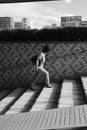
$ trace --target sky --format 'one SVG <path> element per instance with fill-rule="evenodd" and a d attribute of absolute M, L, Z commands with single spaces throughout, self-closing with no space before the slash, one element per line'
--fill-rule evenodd
<path fill-rule="evenodd" d="M 58 0 L 54 1 L 33 2 L 17 3 L 1 4 L 0 5 L 0 17 L 4 16 L 8 16 L 13 17 L 13 20 L 16 21 L 21 21 L 21 19 L 25 17 L 28 18 L 28 21 L 31 27 L 34 28 L 41 28 L 45 25 L 50 25 L 54 23 L 55 23 L 59 26 L 60 26 L 61 18 L 61 17 L 66 16 L 82 16 L 82 21 L 87 20 L 87 0 L 63 0 L 57 1 Z"/>

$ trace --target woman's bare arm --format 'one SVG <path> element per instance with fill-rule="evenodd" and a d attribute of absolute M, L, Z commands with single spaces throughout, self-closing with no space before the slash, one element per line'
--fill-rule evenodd
<path fill-rule="evenodd" d="M 40 58 L 41 60 L 41 55 L 40 55 L 37 57 L 36 68 L 38 71 L 39 63 Z"/>
<path fill-rule="evenodd" d="M 38 71 L 39 60 L 40 59 L 37 59 L 36 68 Z"/>

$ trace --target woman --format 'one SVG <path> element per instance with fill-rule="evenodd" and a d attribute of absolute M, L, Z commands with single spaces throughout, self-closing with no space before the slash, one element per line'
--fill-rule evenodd
<path fill-rule="evenodd" d="M 46 87 L 49 87 L 50 89 L 51 85 L 50 82 L 49 73 L 46 69 L 45 71 L 44 65 L 45 61 L 45 56 L 49 51 L 49 49 L 47 45 L 43 47 L 42 51 L 38 57 L 37 56 L 36 68 L 38 72 L 44 74 L 46 77 Z M 32 87 L 29 89 L 34 89 Z M 36 76 L 36 78 L 37 78 L 37 77 Z M 35 81 L 36 81 L 36 80 L 35 79 Z"/>

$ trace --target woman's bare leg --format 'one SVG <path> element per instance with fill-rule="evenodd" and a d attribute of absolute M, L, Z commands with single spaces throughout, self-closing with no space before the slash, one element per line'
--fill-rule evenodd
<path fill-rule="evenodd" d="M 46 82 L 49 87 L 50 85 L 50 83 L 49 72 L 44 69 L 45 68 L 40 67 L 39 70 L 41 73 L 45 74 L 46 78 Z"/>

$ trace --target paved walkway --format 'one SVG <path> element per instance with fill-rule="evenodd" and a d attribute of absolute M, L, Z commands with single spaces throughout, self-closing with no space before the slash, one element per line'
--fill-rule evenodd
<path fill-rule="evenodd" d="M 47 110 L 35 111 L 25 113 L 17 114 L 8 114 L 1 116 L 0 117 L 0 130 L 42 130 L 55 129 L 59 130 L 63 129 L 67 128 L 65 129 L 74 128 L 80 128 L 87 127 L 87 105 L 82 105 L 78 106 L 64 108 L 54 109 Z"/>

